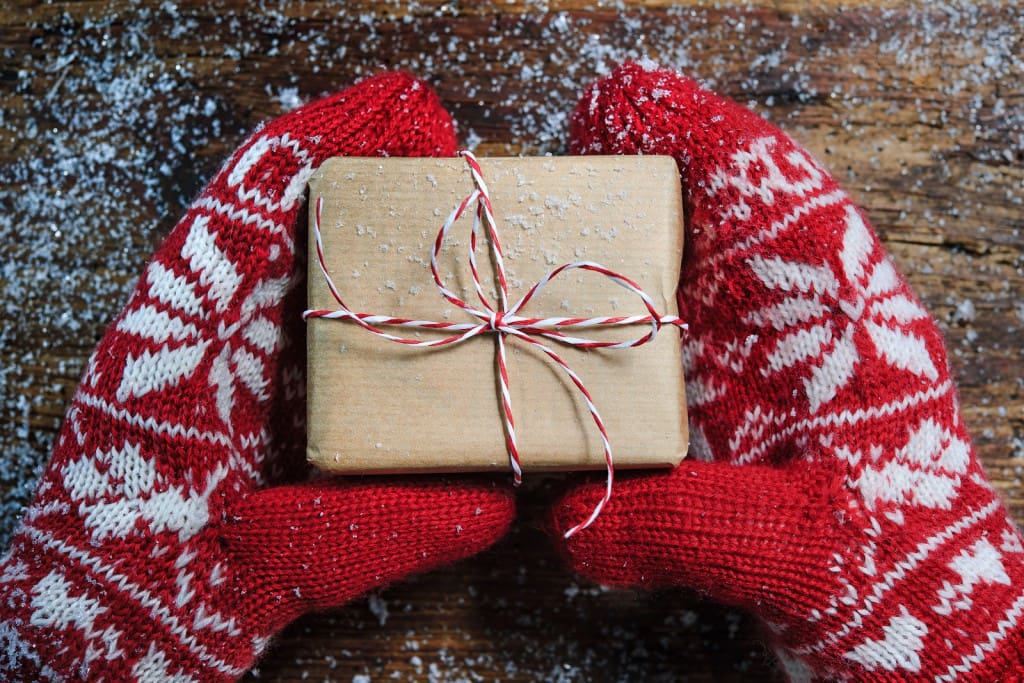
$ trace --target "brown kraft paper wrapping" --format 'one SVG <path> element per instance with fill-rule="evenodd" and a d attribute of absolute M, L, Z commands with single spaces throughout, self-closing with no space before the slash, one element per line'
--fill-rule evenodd
<path fill-rule="evenodd" d="M 322 470 L 339 473 L 391 473 L 495 470 L 509 468 L 493 332 L 448 347 L 412 348 L 377 337 L 350 321 L 308 320 L 308 459 Z M 549 271 L 566 262 L 595 261 L 636 281 L 662 314 L 677 315 L 676 293 L 682 252 L 683 220 L 678 171 L 671 157 L 624 157 L 486 158 L 479 160 L 488 185 L 503 250 L 511 304 Z M 323 163 L 310 182 L 311 227 L 318 198 L 323 197 L 321 226 L 326 265 L 346 305 L 351 311 L 442 322 L 478 322 L 440 296 L 428 267 L 435 236 L 450 212 L 475 186 L 463 159 L 335 158 Z M 606 425 L 616 467 L 676 466 L 687 450 L 687 427 L 679 329 L 665 326 L 651 342 L 635 348 L 582 350 L 545 340 L 584 381 Z M 507 336 L 507 368 L 521 462 L 524 470 L 604 469 L 601 439 L 582 396 L 556 364 L 523 341 Z M 518 313 L 524 316 L 615 316 L 647 313 L 638 296 L 595 273 L 572 269 L 560 275 Z M 479 308 L 467 259 L 473 211 L 468 211 L 451 229 L 437 261 L 442 280 L 457 296 Z M 310 237 L 309 308 L 338 308 L 317 265 L 315 242 Z M 485 292 L 497 307 L 493 261 L 486 239 L 478 239 L 476 258 Z M 600 339 L 630 339 L 644 334 L 649 324 L 565 333 Z M 427 330 L 387 328 L 399 336 L 433 338 L 447 335 Z"/>

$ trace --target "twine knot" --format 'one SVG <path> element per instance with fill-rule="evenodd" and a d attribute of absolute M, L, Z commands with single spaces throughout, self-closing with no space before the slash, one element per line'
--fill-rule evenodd
<path fill-rule="evenodd" d="M 502 328 L 504 321 L 504 312 L 500 310 L 492 311 L 491 312 L 488 319 L 488 328 L 493 331 L 498 332 L 505 332 Z"/>

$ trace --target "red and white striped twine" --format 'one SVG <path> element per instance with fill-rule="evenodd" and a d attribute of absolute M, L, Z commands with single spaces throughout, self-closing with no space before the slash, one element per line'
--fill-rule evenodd
<path fill-rule="evenodd" d="M 587 519 L 566 531 L 565 538 L 591 526 L 611 497 L 614 475 L 612 448 L 602 419 L 583 381 L 556 352 L 542 342 L 540 338 L 583 349 L 619 349 L 636 347 L 647 343 L 666 325 L 686 330 L 687 326 L 678 316 L 659 314 L 651 299 L 636 282 L 597 263 L 582 261 L 565 264 L 550 271 L 509 308 L 508 288 L 503 255 L 488 188 L 478 161 L 471 152 L 462 150 L 459 154 L 468 165 L 476 188 L 452 210 L 437 235 L 431 252 L 430 267 L 435 284 L 444 298 L 480 322 L 462 323 L 437 322 L 355 312 L 346 306 L 326 267 L 321 229 L 322 197 L 316 199 L 314 226 L 315 242 L 319 267 L 338 306 L 337 310 L 308 310 L 303 315 L 304 319 L 317 318 L 351 322 L 384 339 L 414 347 L 433 347 L 456 344 L 487 333 L 495 333 L 507 448 L 515 484 L 521 484 L 522 473 L 506 365 L 506 336 L 511 335 L 539 349 L 560 367 L 582 395 L 601 437 L 607 473 L 605 492 Z M 555 277 L 574 268 L 598 273 L 638 296 L 647 310 L 647 315 L 620 316 L 531 318 L 518 315 L 519 311 Z M 469 248 L 469 260 L 474 287 L 480 303 L 479 309 L 462 300 L 445 286 L 438 271 L 437 258 L 448 231 L 474 202 L 476 206 Z M 486 226 L 498 281 L 498 307 L 492 306 L 481 284 L 475 254 L 481 223 Z M 651 326 L 644 335 L 624 341 L 606 341 L 566 335 L 562 330 L 627 326 L 638 324 Z M 443 338 L 428 340 L 393 335 L 379 328 L 387 326 L 447 331 L 453 334 Z"/>

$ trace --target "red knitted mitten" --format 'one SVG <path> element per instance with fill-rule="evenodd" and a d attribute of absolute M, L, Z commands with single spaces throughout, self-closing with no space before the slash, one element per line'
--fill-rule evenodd
<path fill-rule="evenodd" d="M 484 486 L 329 481 L 265 488 L 298 471 L 304 446 L 303 289 L 304 191 L 307 178 L 323 159 L 335 155 L 450 155 L 456 147 L 451 120 L 427 85 L 404 74 L 386 74 L 295 111 L 260 129 L 233 155 L 169 235 L 139 281 L 130 300 L 93 355 L 63 425 L 54 454 L 0 569 L 0 676 L 3 680 L 232 681 L 249 668 L 275 632 L 303 612 L 340 605 L 373 587 L 473 554 L 495 541 L 509 525 L 514 507 L 509 493 Z"/>
<path fill-rule="evenodd" d="M 691 325 L 684 347 L 694 457 L 672 472 L 620 481 L 610 504 L 594 526 L 567 541 L 564 549 L 575 569 L 604 583 L 695 587 L 725 602 L 750 609 L 766 622 L 791 680 L 1024 680 L 1022 621 L 1024 610 L 1024 551 L 1020 535 L 982 470 L 961 419 L 940 332 L 890 261 L 864 216 L 823 169 L 789 137 L 752 113 L 707 91 L 692 81 L 648 65 L 629 64 L 589 89 L 571 119 L 572 149 L 578 153 L 673 155 L 682 174 L 688 216 L 680 314 Z M 592 507 L 602 487 L 587 486 L 570 493 L 554 513 L 556 528 L 566 530 Z"/>

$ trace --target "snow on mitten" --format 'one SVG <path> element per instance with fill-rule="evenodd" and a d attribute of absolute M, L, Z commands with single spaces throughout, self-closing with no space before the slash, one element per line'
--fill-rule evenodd
<path fill-rule="evenodd" d="M 765 621 L 791 680 L 905 681 L 910 680 L 1024 681 L 1024 549 L 1017 529 L 983 472 L 962 422 L 940 332 L 895 269 L 863 214 L 818 163 L 781 131 L 742 107 L 711 94 L 692 81 L 649 64 L 626 64 L 587 91 L 570 121 L 573 153 L 673 155 L 680 166 L 687 215 L 680 314 L 691 326 L 683 345 L 693 445 L 691 458 L 670 473 L 640 476 L 618 483 L 611 502 L 593 527 L 564 542 L 564 550 L 575 569 L 605 584 L 694 587 L 724 602 L 750 609 Z M 555 528 L 565 531 L 601 496 L 601 486 L 587 486 L 570 493 L 554 512 Z"/>
<path fill-rule="evenodd" d="M 304 401 L 302 290 L 305 184 L 312 171 L 327 157 L 337 155 L 451 155 L 456 150 L 452 122 L 428 86 L 404 74 L 384 74 L 297 110 L 258 130 L 222 168 L 163 243 L 90 360 L 36 494 L 0 564 L 0 677 L 4 680 L 212 681 L 236 679 L 251 666 L 274 633 L 303 612 L 337 606 L 378 585 L 473 554 L 495 541 L 510 524 L 514 505 L 508 492 L 479 485 L 368 480 L 354 484 L 328 480 L 273 487 L 282 472 L 296 473 L 301 462 Z"/>

